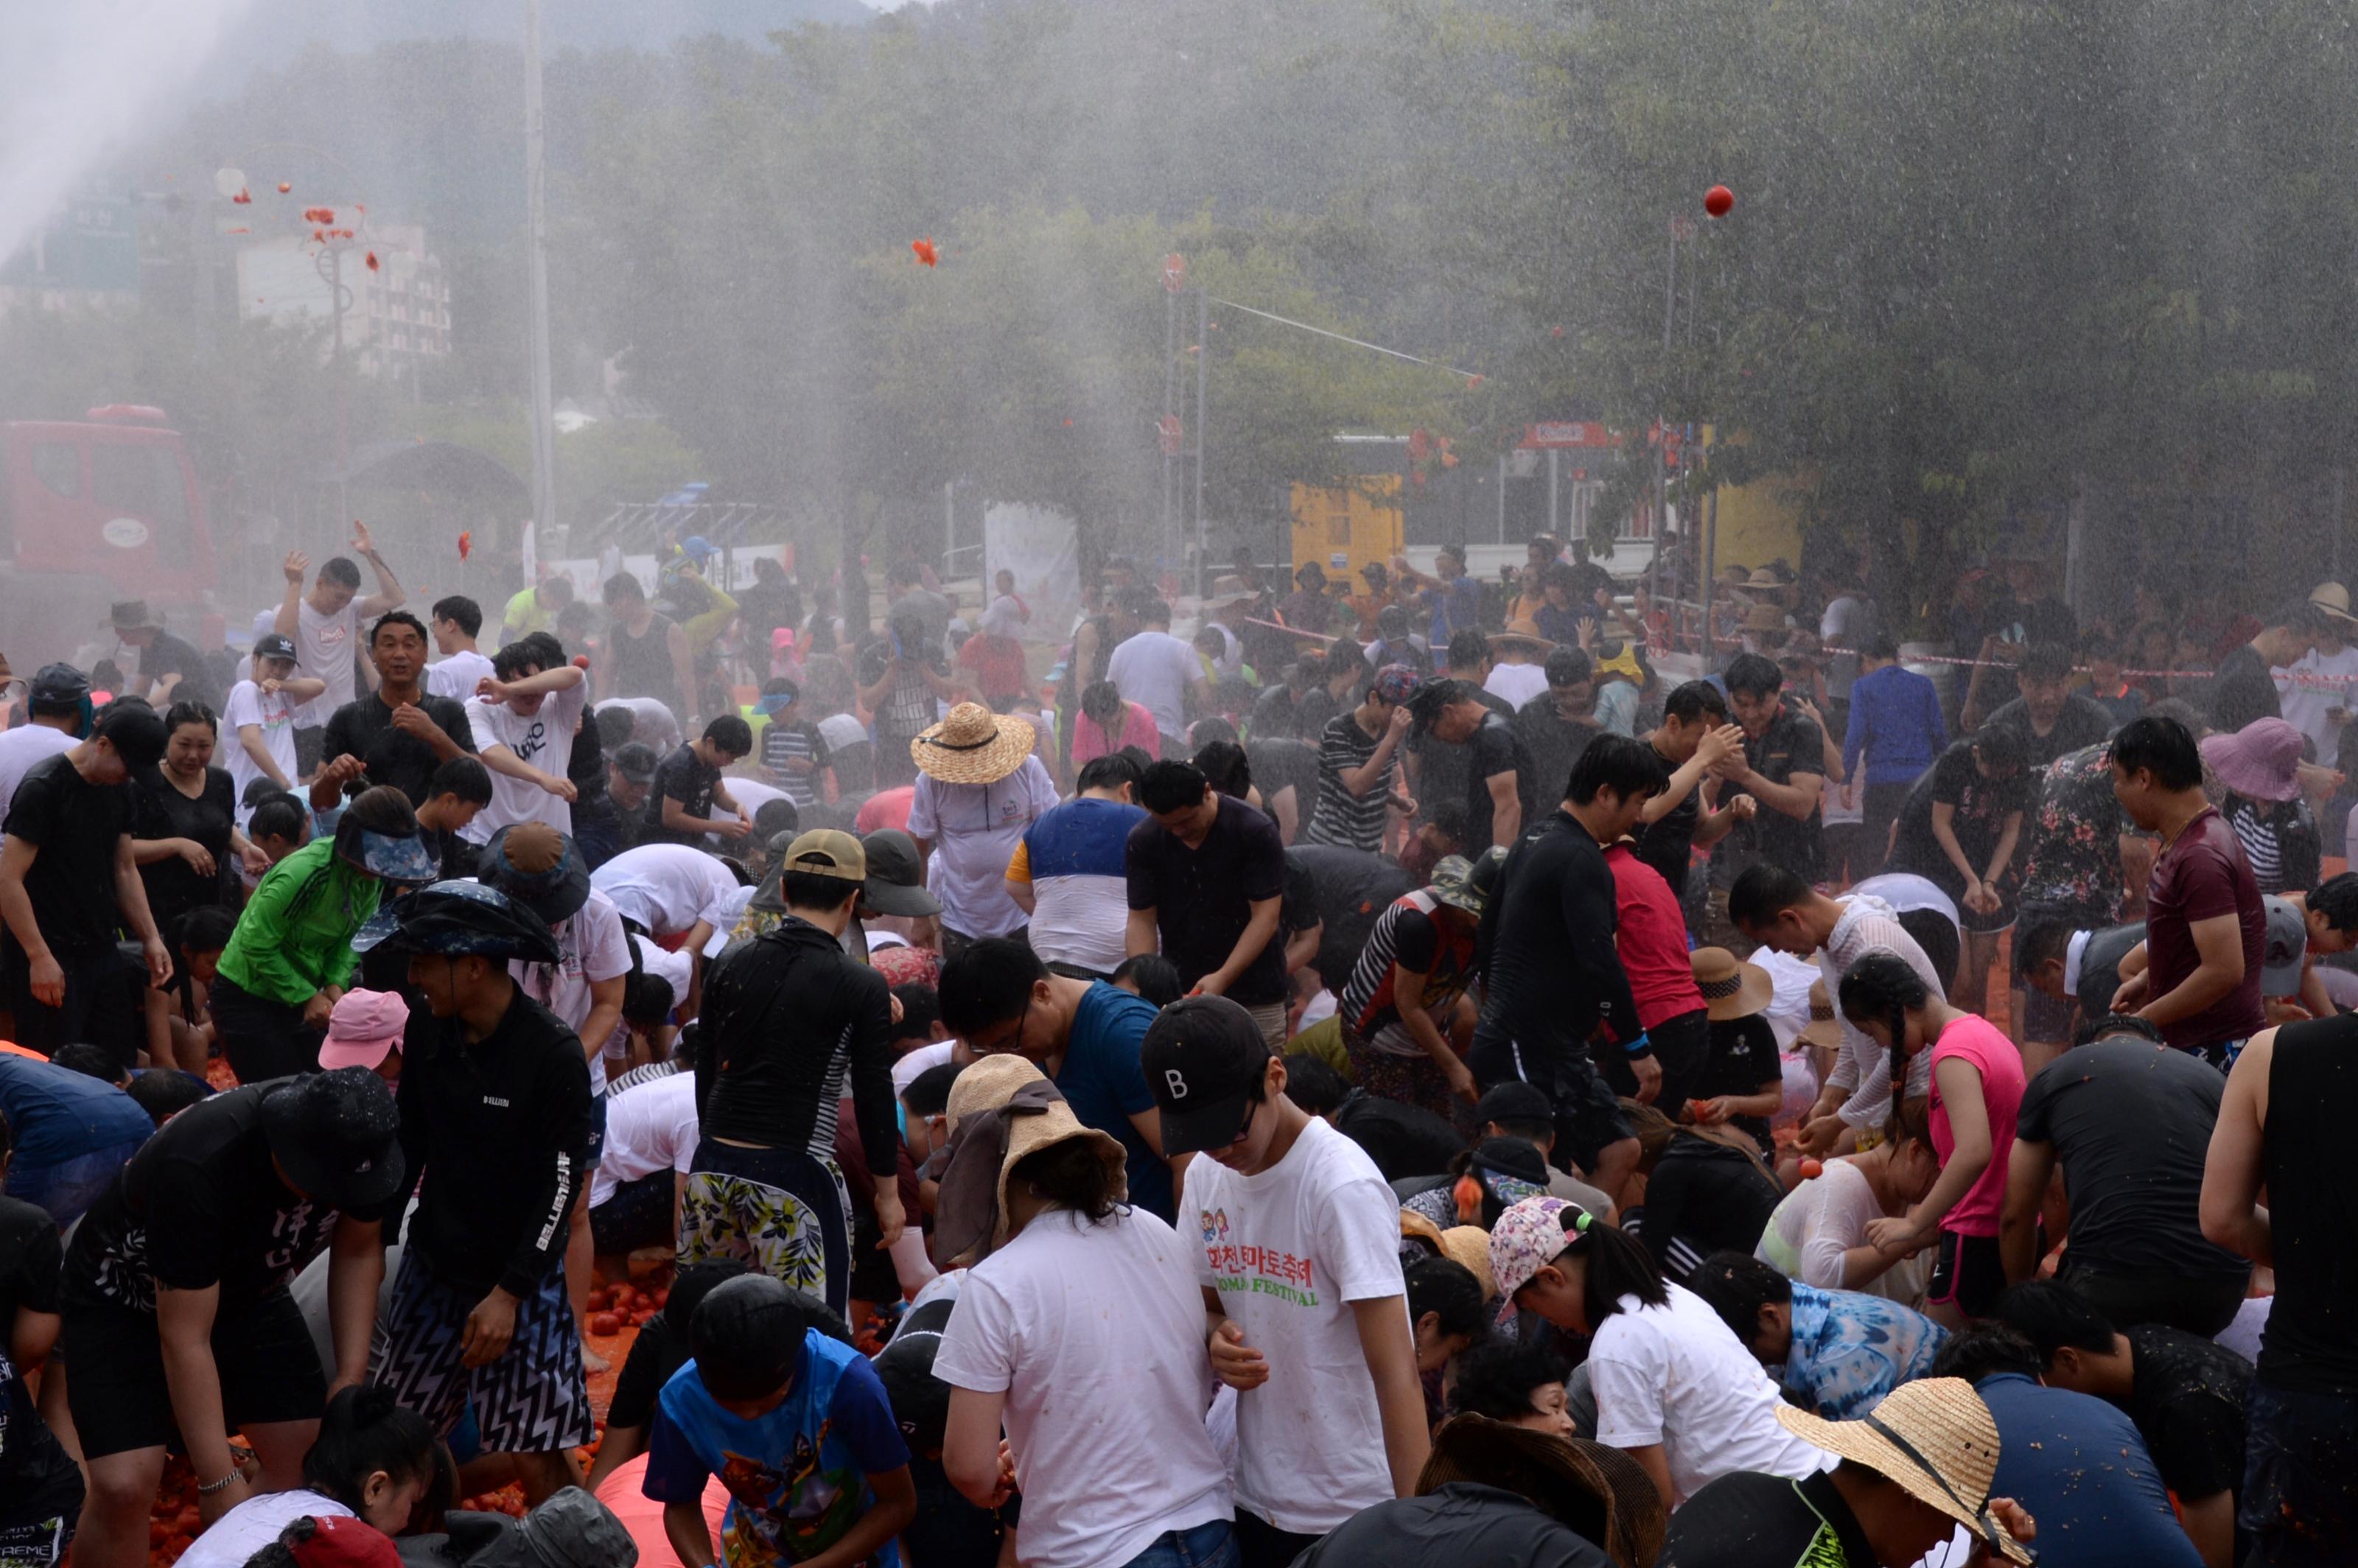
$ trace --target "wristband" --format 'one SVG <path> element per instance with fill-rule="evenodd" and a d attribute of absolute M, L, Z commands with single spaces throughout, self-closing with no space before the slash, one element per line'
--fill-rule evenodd
<path fill-rule="evenodd" d="M 199 1496 L 214 1496 L 242 1478 L 242 1473 L 233 1466 L 231 1472 L 218 1479 L 208 1483 L 200 1483 L 195 1489 Z"/>
<path fill-rule="evenodd" d="M 1648 1033 L 1641 1030 L 1640 1033 L 1633 1040 L 1625 1044 L 1623 1047 L 1626 1054 L 1633 1058 L 1648 1055 L 1651 1054 L 1651 1046 Z"/>

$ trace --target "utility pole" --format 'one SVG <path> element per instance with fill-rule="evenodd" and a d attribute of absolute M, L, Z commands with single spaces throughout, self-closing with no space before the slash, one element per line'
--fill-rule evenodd
<path fill-rule="evenodd" d="M 1208 349 L 1208 294 L 1200 288 L 1196 291 L 1198 303 L 1195 405 L 1195 504 L 1196 544 L 1195 589 L 1199 600 L 1206 590 L 1205 561 L 1207 546 L 1205 505 L 1205 468 L 1207 435 L 1206 421 Z"/>
<path fill-rule="evenodd" d="M 531 376 L 532 494 L 534 518 L 544 549 L 556 521 L 553 406 L 548 314 L 542 56 L 539 0 L 525 0 L 525 98 Z"/>

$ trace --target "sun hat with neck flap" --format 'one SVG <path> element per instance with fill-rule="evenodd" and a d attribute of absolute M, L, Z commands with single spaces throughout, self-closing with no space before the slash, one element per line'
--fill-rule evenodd
<path fill-rule="evenodd" d="M 1014 773 L 1035 748 L 1035 732 L 1028 721 L 1016 717 L 998 715 L 979 703 L 966 702 L 955 706 L 946 719 L 924 731 L 910 742 L 911 756 L 921 771 L 940 783 L 981 785 L 998 782 Z"/>
<path fill-rule="evenodd" d="M 1125 1153 L 1117 1139 L 1082 1123 L 1053 1083 L 1029 1060 L 1009 1053 L 986 1056 L 961 1070 L 953 1081 L 944 1114 L 948 1141 L 926 1164 L 940 1183 L 935 1232 L 930 1244 L 936 1261 L 946 1268 L 958 1260 L 979 1260 L 1008 1240 L 1007 1192 L 1010 1172 L 1024 1158 L 1067 1141 L 1087 1141 L 1114 1175 L 1118 1190 L 1126 1193 Z"/>

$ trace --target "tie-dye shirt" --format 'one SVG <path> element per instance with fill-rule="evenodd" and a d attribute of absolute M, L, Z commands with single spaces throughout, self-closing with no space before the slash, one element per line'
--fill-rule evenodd
<path fill-rule="evenodd" d="M 1824 1419 L 1845 1421 L 1863 1417 L 1899 1383 L 1927 1376 L 1933 1358 L 1948 1336 L 1946 1330 L 1920 1313 L 1883 1297 L 1858 1292 L 1824 1290 L 1797 1282 L 1792 1285 L 1790 1348 L 1784 1369 L 1783 1385 Z"/>

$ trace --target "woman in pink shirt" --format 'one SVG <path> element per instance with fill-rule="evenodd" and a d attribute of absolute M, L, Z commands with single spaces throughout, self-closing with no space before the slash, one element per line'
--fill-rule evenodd
<path fill-rule="evenodd" d="M 1072 742 L 1072 764 L 1076 773 L 1086 762 L 1129 746 L 1138 746 L 1151 760 L 1160 758 L 1160 734 L 1151 711 L 1140 704 L 1125 701 L 1112 681 L 1099 681 L 1085 688 L 1081 697 L 1081 712 L 1075 718 Z"/>
<path fill-rule="evenodd" d="M 1903 1082 L 1908 1060 L 1929 1048 L 1931 1053 L 1931 1133 L 1942 1169 L 1931 1192 L 1903 1217 L 1870 1221 L 1865 1239 L 1896 1259 L 1913 1252 L 1937 1238 L 1939 1250 L 1927 1300 L 1927 1313 L 1952 1329 L 1989 1314 L 2006 1282 L 1998 1243 L 2000 1216 L 2025 1077 L 2019 1053 L 2006 1036 L 1985 1020 L 1947 1003 L 1898 955 L 1876 950 L 1857 958 L 1840 981 L 1839 1006 L 1855 1027 L 1892 1052 L 1895 1082 Z"/>

